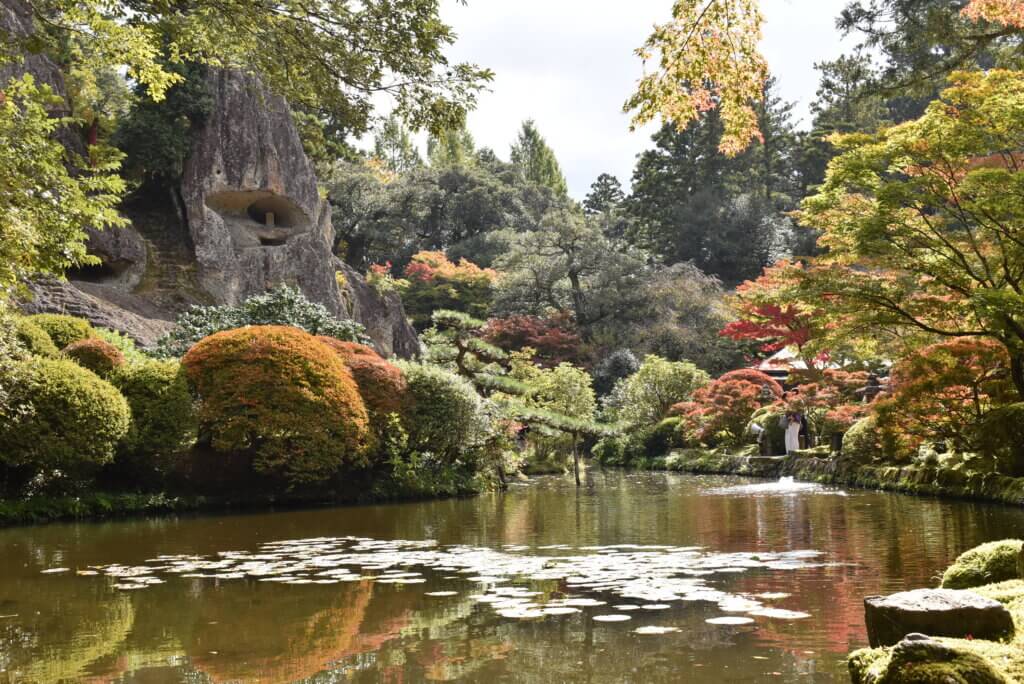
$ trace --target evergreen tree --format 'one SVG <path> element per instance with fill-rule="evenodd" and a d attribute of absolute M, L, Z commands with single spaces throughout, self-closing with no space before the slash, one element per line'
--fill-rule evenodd
<path fill-rule="evenodd" d="M 475 142 L 469 131 L 464 126 L 460 128 L 445 130 L 428 138 L 427 154 L 431 167 L 439 169 L 472 165 L 475 161 Z"/>
<path fill-rule="evenodd" d="M 375 135 L 374 144 L 374 156 L 383 162 L 388 169 L 396 173 L 402 173 L 422 166 L 423 162 L 418 151 L 414 145 L 408 130 L 401 123 L 396 116 L 391 115 Z"/>
<path fill-rule="evenodd" d="M 511 161 L 519 167 L 527 180 L 550 188 L 560 195 L 567 195 L 567 184 L 558 162 L 553 152 L 537 129 L 533 120 L 525 120 L 517 140 L 511 147 Z"/>
<path fill-rule="evenodd" d="M 611 174 L 601 173 L 591 186 L 591 190 L 584 200 L 583 205 L 584 211 L 589 215 L 605 213 L 619 207 L 625 199 L 625 194 L 618 179 Z"/>

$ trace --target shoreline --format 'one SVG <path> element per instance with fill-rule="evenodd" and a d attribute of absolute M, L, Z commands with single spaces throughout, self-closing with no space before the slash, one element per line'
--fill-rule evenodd
<path fill-rule="evenodd" d="M 913 465 L 902 466 L 862 465 L 838 458 L 826 458 L 800 453 L 783 456 L 752 456 L 697 449 L 673 450 L 666 456 L 648 461 L 642 469 L 701 474 L 726 474 L 768 479 L 791 477 L 795 480 L 950 499 L 987 502 L 1024 507 L 1024 477 L 1018 478 L 992 473 L 971 472 L 955 469 Z"/>

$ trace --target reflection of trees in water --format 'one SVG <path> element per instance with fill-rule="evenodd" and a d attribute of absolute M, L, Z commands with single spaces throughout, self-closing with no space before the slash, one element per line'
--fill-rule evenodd
<path fill-rule="evenodd" d="M 0 621 L 0 649 L 9 667 L 32 674 L 15 681 L 133 681 L 189 678 L 195 681 L 312 681 L 483 681 L 510 676 L 521 681 L 714 681 L 717 673 L 738 673 L 754 681 L 776 670 L 788 679 L 811 678 L 863 641 L 862 596 L 934 583 L 934 574 L 965 548 L 980 542 L 1013 535 L 1024 513 L 969 504 L 851 491 L 850 495 L 736 496 L 706 494 L 696 483 L 719 487 L 736 481 L 591 470 L 583 489 L 555 478 L 474 499 L 267 514 L 0 530 L 0 614 L 19 614 L 17 619 Z M 165 584 L 130 593 L 111 592 L 105 579 L 37 574 L 43 567 L 141 561 L 163 553 L 212 553 L 229 549 L 255 549 L 265 541 L 349 534 L 385 539 L 433 539 L 481 546 L 644 543 L 700 545 L 719 552 L 807 548 L 827 551 L 832 567 L 778 573 L 754 571 L 711 581 L 727 591 L 796 593 L 795 597 L 770 604 L 812 613 L 809 619 L 790 623 L 759 619 L 756 630 L 718 628 L 703 622 L 718 611 L 708 604 L 679 604 L 661 614 L 635 614 L 630 624 L 601 625 L 579 616 L 554 617 L 538 622 L 510 622 L 464 596 L 425 598 L 423 591 L 467 587 L 449 582 L 410 586 L 354 584 L 287 586 L 255 582 L 171 579 Z M 680 634 L 639 638 L 631 630 L 647 623 L 680 627 Z M 166 667 L 171 657 L 187 664 L 171 673 Z M 749 660 L 754 647 L 767 658 L 764 662 Z"/>
<path fill-rule="evenodd" d="M 135 613 L 132 603 L 125 594 L 112 595 L 102 587 L 83 584 L 79 578 L 53 577 L 42 588 L 38 578 L 24 581 L 11 595 L 12 599 L 4 608 L 18 615 L 18 623 L 5 618 L 6 628 L 0 634 L 0 651 L 6 655 L 6 668 L 13 681 L 37 684 L 55 684 L 59 682 L 80 681 L 90 666 L 103 659 L 115 657 L 133 626 Z"/>

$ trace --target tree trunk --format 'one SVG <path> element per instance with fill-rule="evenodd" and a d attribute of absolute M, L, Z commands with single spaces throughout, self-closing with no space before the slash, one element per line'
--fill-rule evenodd
<path fill-rule="evenodd" d="M 572 443 L 575 482 L 577 487 L 581 486 L 579 454 L 578 449 L 578 439 L 575 433 L 572 437 L 573 442 Z"/>
<path fill-rule="evenodd" d="M 1011 361 L 1011 376 L 1019 397 L 1021 401 L 1024 401 L 1024 354 L 1011 351 L 1010 355 Z"/>

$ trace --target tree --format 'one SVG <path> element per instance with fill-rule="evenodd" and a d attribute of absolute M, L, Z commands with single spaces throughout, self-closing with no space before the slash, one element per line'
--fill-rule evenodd
<path fill-rule="evenodd" d="M 374 157 L 381 160 L 389 170 L 395 173 L 403 173 L 422 166 L 423 162 L 418 151 L 413 143 L 409 132 L 395 115 L 391 115 L 384 122 L 374 138 Z"/>
<path fill-rule="evenodd" d="M 724 130 L 718 147 L 724 154 L 735 155 L 761 136 L 757 126 L 757 116 L 752 104 L 761 98 L 763 86 L 768 77 L 767 63 L 759 52 L 762 18 L 755 0 L 675 0 L 672 10 L 672 21 L 657 26 L 636 53 L 645 63 L 657 57 L 660 68 L 641 77 L 636 91 L 623 107 L 626 112 L 636 110 L 632 123 L 633 127 L 645 124 L 658 117 L 682 130 L 711 109 L 720 109 Z"/>
<path fill-rule="evenodd" d="M 99 263 L 97 259 L 88 255 L 85 246 L 86 226 L 100 229 L 125 225 L 115 208 L 124 190 L 124 182 L 115 174 L 121 160 L 116 151 L 100 146 L 90 147 L 88 159 L 82 158 L 54 137 L 61 128 L 72 124 L 70 117 L 52 117 L 50 109 L 64 105 L 48 86 L 36 84 L 31 74 L 0 85 L 0 149 L 5 150 L 5 161 L 0 167 L 0 213 L 4 217 L 0 225 L 0 299 L 8 297 L 24 279 L 40 275 L 62 276 L 69 267 Z"/>
<path fill-rule="evenodd" d="M 932 103 L 920 119 L 901 124 L 872 135 L 854 134 L 833 139 L 843 152 L 830 163 L 825 181 L 817 194 L 803 201 L 800 220 L 824 230 L 820 242 L 829 250 L 804 277 L 804 301 L 827 301 L 832 335 L 838 336 L 858 327 L 877 336 L 887 329 L 909 329 L 940 337 L 986 337 L 1002 343 L 1010 354 L 1012 375 L 1018 393 L 1024 398 L 1024 171 L 1020 151 L 1024 128 L 1024 73 L 997 70 L 955 74 L 940 100 Z"/>
<path fill-rule="evenodd" d="M 129 79 L 142 85 L 154 100 L 162 100 L 168 88 L 183 79 L 167 66 L 187 60 L 201 64 L 249 69 L 291 104 L 346 133 L 359 134 L 367 129 L 374 95 L 385 92 L 395 98 L 397 114 L 412 125 L 437 130 L 459 125 L 491 72 L 470 64 L 449 64 L 443 49 L 454 41 L 452 29 L 438 18 L 438 0 L 412 0 L 398 4 L 383 0 L 350 4 L 254 3 L 241 0 L 196 0 L 184 11 L 173 3 L 91 0 L 73 3 L 62 0 L 43 0 L 27 3 L 17 3 L 47 30 L 31 36 L 4 36 L 8 54 L 20 51 L 59 53 L 70 36 L 89 36 L 72 58 L 110 66 L 124 65 Z"/>
<path fill-rule="evenodd" d="M 470 165 L 474 162 L 475 144 L 472 135 L 463 125 L 457 128 L 444 129 L 428 137 L 427 155 L 432 167 L 440 169 Z"/>
<path fill-rule="evenodd" d="M 585 339 L 594 334 L 597 326 L 615 321 L 620 323 L 642 307 L 644 295 L 640 286 L 648 269 L 646 255 L 625 245 L 613 245 L 593 222 L 587 220 L 577 208 L 565 205 L 546 213 L 539 229 L 509 236 L 509 248 L 495 263 L 502 276 L 498 281 L 495 307 L 498 314 L 544 314 L 546 309 L 571 310 Z"/>
<path fill-rule="evenodd" d="M 511 147 L 511 160 L 521 171 L 528 181 L 551 188 L 557 194 L 563 196 L 567 194 L 567 184 L 554 153 L 538 131 L 533 120 L 525 120 L 516 142 Z"/>
<path fill-rule="evenodd" d="M 767 64 L 759 51 L 762 17 L 757 0 L 675 0 L 670 22 L 658 25 L 636 53 L 646 62 L 658 56 L 659 68 L 644 75 L 623 110 L 635 112 L 632 126 L 643 125 L 658 117 L 682 130 L 711 111 L 720 111 L 724 131 L 719 148 L 732 156 L 744 150 L 753 140 L 762 138 L 754 105 L 763 100 L 763 86 L 768 77 Z M 857 0 L 844 11 L 839 25 L 848 31 L 856 29 L 865 32 L 868 51 L 880 50 L 890 59 L 890 72 L 912 74 L 915 83 L 933 84 L 955 69 L 992 65 L 993 55 L 1012 60 L 1021 59 L 1020 6 L 1016 0 L 971 0 L 961 13 L 956 10 L 963 5 L 942 0 Z"/>
<path fill-rule="evenodd" d="M 600 214 L 609 212 L 619 207 L 625 199 L 625 194 L 618 179 L 611 174 L 601 173 L 591 186 L 590 190 L 583 202 L 584 211 L 588 214 Z"/>
<path fill-rule="evenodd" d="M 619 381 L 605 402 L 606 412 L 612 419 L 633 427 L 652 425 L 663 419 L 673 405 L 689 400 L 694 392 L 709 383 L 709 376 L 689 362 L 671 362 L 655 355 L 647 355 L 637 372 Z"/>

